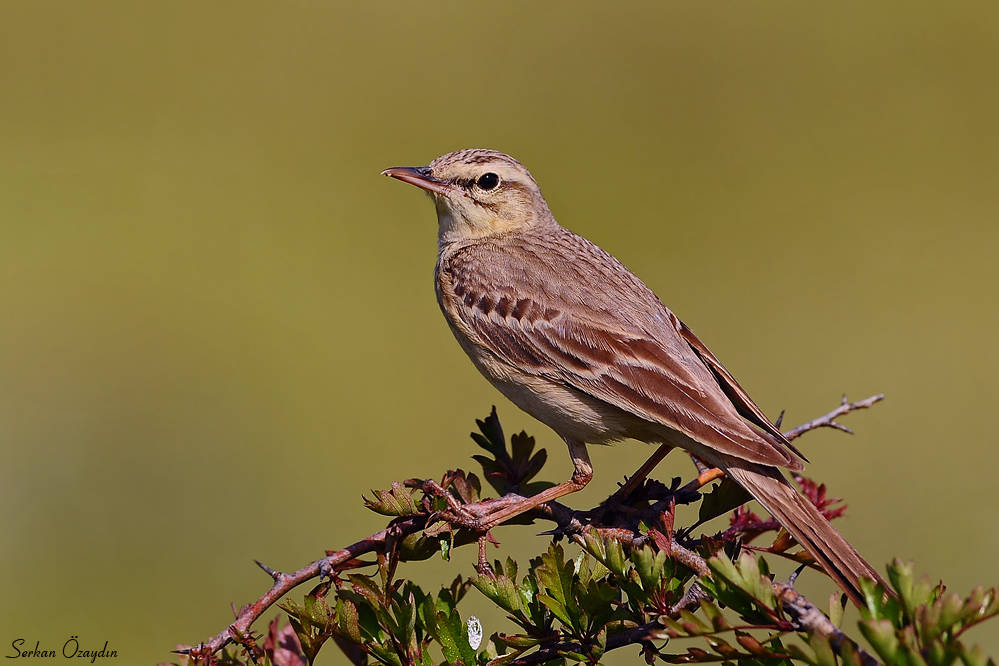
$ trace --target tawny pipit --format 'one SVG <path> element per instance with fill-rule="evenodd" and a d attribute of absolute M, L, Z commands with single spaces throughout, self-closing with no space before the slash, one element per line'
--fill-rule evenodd
<path fill-rule="evenodd" d="M 382 173 L 426 190 L 434 200 L 439 221 L 439 253 L 436 269 L 436 296 L 455 337 L 480 372 L 515 404 L 555 430 L 566 442 L 576 470 L 570 480 L 487 517 L 484 528 L 584 487 L 593 475 L 585 444 L 605 444 L 627 438 L 662 444 L 662 455 L 675 445 L 718 467 L 747 490 L 794 536 L 858 605 L 862 603 L 858 580 L 862 575 L 880 581 L 878 574 L 808 501 L 788 483 L 779 468 L 803 469 L 799 454 L 709 350 L 635 275 L 602 249 L 557 224 L 535 180 L 523 165 L 505 154 L 487 150 L 462 150 L 436 158 L 428 167 L 394 167 Z"/>

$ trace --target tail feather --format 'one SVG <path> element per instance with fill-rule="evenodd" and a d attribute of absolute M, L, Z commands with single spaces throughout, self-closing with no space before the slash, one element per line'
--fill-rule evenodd
<path fill-rule="evenodd" d="M 721 465 L 725 472 L 748 491 L 818 562 L 827 573 L 844 591 L 857 606 L 864 606 L 864 600 L 859 585 L 859 578 L 865 577 L 884 584 L 882 578 L 873 567 L 864 560 L 853 547 L 829 522 L 809 500 L 794 489 L 778 469 L 732 459 Z"/>

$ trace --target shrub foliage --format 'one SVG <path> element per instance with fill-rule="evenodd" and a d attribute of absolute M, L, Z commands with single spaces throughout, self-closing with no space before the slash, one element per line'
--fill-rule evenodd
<path fill-rule="evenodd" d="M 320 582 L 300 601 L 287 598 L 280 605 L 286 620 L 275 619 L 261 636 L 252 632 L 220 634 L 226 647 L 180 648 L 180 666 L 199 664 L 286 666 L 312 665 L 323 648 L 341 649 L 354 665 L 429 666 L 444 664 L 503 666 L 576 662 L 598 665 L 609 650 L 628 648 L 648 663 L 811 664 L 815 666 L 893 664 L 917 666 L 992 666 L 995 662 L 962 640 L 968 629 L 999 614 L 996 589 L 977 588 L 964 598 L 915 575 L 912 565 L 896 560 L 886 568 L 893 594 L 866 580 L 860 619 L 841 628 L 846 598 L 835 594 L 821 609 L 771 574 L 769 559 L 784 558 L 816 570 L 815 564 L 777 524 L 746 509 L 746 494 L 726 480 L 708 489 L 674 480 L 669 486 L 650 479 L 628 497 L 613 496 L 592 511 L 578 512 L 558 504 L 520 519 L 551 520 L 556 527 L 539 541 L 540 554 L 525 565 L 508 558 L 489 564 L 484 560 L 485 538 L 466 527 L 462 518 L 487 505 L 478 476 L 455 469 L 438 482 L 411 480 L 365 498 L 366 508 L 392 518 L 388 530 L 373 537 L 375 560 L 351 559 L 332 569 L 319 568 Z M 552 484 L 537 480 L 547 456 L 525 432 L 512 436 L 508 445 L 494 411 L 471 437 L 485 453 L 475 456 L 489 485 L 499 494 L 531 495 Z M 449 559 L 456 547 L 479 542 L 480 556 L 476 574 L 430 592 L 400 574 L 400 563 L 435 556 Z M 495 633 L 481 643 L 481 624 L 458 609 L 469 593 L 483 595 L 509 618 L 511 633 Z M 795 479 L 802 491 L 830 520 L 841 516 L 846 505 L 827 496 L 825 486 L 800 476 Z M 688 526 L 674 525 L 676 504 L 699 504 L 698 521 Z M 728 528 L 712 535 L 694 534 L 704 522 L 728 513 Z M 282 575 L 265 568 L 278 581 Z"/>

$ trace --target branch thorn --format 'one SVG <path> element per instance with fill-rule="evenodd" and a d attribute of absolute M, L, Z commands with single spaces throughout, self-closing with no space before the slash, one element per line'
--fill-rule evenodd
<path fill-rule="evenodd" d="M 334 568 L 326 561 L 324 560 L 319 563 L 319 578 L 320 582 L 323 580 L 328 578 L 332 580 L 334 573 Z"/>
<path fill-rule="evenodd" d="M 839 423 L 834 421 L 830 421 L 828 425 L 833 428 L 837 429 L 852 435 L 855 433 L 848 427 L 842 425 Z"/>
<path fill-rule="evenodd" d="M 789 587 L 793 588 L 796 581 L 799 576 L 807 566 L 806 564 L 802 564 L 791 573 L 788 579 L 787 584 Z"/>
<path fill-rule="evenodd" d="M 284 574 L 269 567 L 258 560 L 254 560 L 257 566 L 267 573 L 272 579 L 276 581 L 280 579 Z"/>

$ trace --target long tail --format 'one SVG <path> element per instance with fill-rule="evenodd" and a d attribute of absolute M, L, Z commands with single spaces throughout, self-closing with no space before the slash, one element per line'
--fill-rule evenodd
<path fill-rule="evenodd" d="M 865 604 L 859 585 L 859 578 L 864 577 L 883 583 L 883 579 L 877 572 L 829 522 L 808 499 L 795 490 L 778 469 L 728 458 L 722 466 L 725 472 L 748 491 L 817 561 L 858 607 Z"/>

